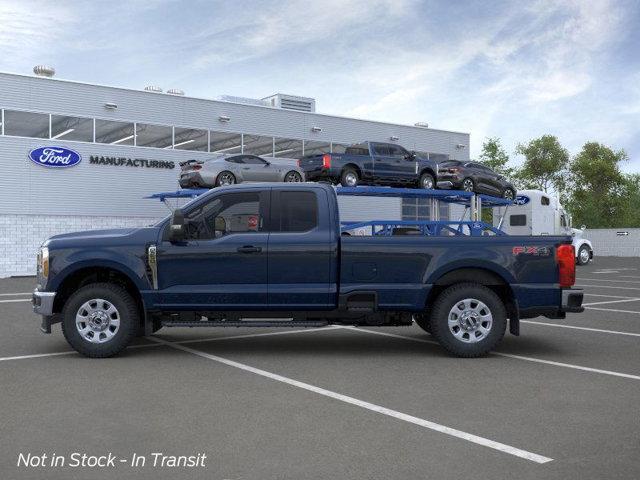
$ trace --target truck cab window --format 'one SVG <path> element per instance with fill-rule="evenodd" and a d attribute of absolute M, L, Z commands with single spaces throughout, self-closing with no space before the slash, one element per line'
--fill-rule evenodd
<path fill-rule="evenodd" d="M 550 201 L 549 197 L 543 196 L 541 198 L 541 205 L 548 206 L 546 205 L 550 205 Z"/>
<path fill-rule="evenodd" d="M 317 219 L 318 215 L 316 194 L 312 192 L 304 191 L 298 192 L 280 192 L 280 232 L 304 232 L 314 229 L 318 223 Z"/>
<path fill-rule="evenodd" d="M 374 144 L 373 147 L 374 150 L 376 155 L 381 156 L 386 156 L 390 155 L 389 147 L 387 145 L 381 144 Z"/>
<path fill-rule="evenodd" d="M 525 214 L 520 214 L 516 215 L 511 215 L 510 218 L 510 226 L 526 226 L 526 218 L 527 218 Z"/>
<path fill-rule="evenodd" d="M 209 240 L 236 233 L 244 233 L 259 232 L 263 230 L 263 220 L 260 210 L 259 193 L 231 193 L 217 196 L 209 202 L 185 215 L 187 238 L 193 240 Z"/>

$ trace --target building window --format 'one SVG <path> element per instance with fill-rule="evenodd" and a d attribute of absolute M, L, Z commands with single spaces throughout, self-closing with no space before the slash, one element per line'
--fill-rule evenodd
<path fill-rule="evenodd" d="M 43 114 L 8 110 L 4 110 L 4 131 L 5 135 L 37 138 L 49 138 L 50 118 L 49 114 Z"/>
<path fill-rule="evenodd" d="M 267 137 L 263 136 L 251 135 L 244 134 L 243 136 L 244 140 L 243 153 L 256 155 L 263 156 L 273 156 L 273 137 Z"/>
<path fill-rule="evenodd" d="M 137 123 L 136 126 L 136 146 L 163 148 L 171 148 L 173 140 L 173 131 L 172 127 L 158 125 Z"/>
<path fill-rule="evenodd" d="M 220 132 L 210 131 L 210 153 L 232 154 L 242 153 L 242 135 L 240 134 L 224 132 Z"/>
<path fill-rule="evenodd" d="M 57 139 L 87 142 L 93 142 L 93 127 L 94 121 L 90 118 L 84 118 L 68 116 L 52 115 L 51 118 L 51 139 Z"/>
<path fill-rule="evenodd" d="M 132 123 L 107 120 L 96 119 L 95 124 L 95 141 L 98 143 L 125 145 L 134 145 L 134 124 Z"/>
<path fill-rule="evenodd" d="M 200 151 L 204 152 L 208 151 L 208 131 L 203 130 L 175 127 L 174 140 L 173 149 Z"/>
<path fill-rule="evenodd" d="M 301 140 L 278 138 L 274 139 L 275 146 L 274 153 L 273 157 L 290 158 L 297 159 L 303 157 L 303 141 Z"/>
<path fill-rule="evenodd" d="M 327 153 L 331 152 L 331 142 L 312 141 L 308 141 L 304 140 L 304 156 L 311 155 L 315 155 Z"/>

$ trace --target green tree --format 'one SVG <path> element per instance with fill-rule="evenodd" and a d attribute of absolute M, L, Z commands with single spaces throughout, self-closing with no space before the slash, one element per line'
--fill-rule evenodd
<path fill-rule="evenodd" d="M 551 188 L 560 195 L 566 187 L 566 174 L 569 162 L 569 152 L 563 148 L 556 137 L 552 135 L 544 135 L 539 138 L 531 140 L 526 144 L 519 144 L 516 149 L 516 153 L 523 155 L 525 160 L 522 166 L 516 173 L 517 182 L 521 187 L 538 189 L 548 192 Z"/>
<path fill-rule="evenodd" d="M 631 203 L 631 199 L 637 200 L 640 195 L 640 179 L 636 176 L 625 176 L 620 169 L 620 162 L 627 160 L 627 156 L 624 150 L 614 151 L 610 148 L 597 142 L 588 142 L 583 147 L 579 154 L 574 157 L 569 168 L 570 178 L 570 194 L 568 204 L 576 225 L 585 224 L 590 227 L 595 228 L 618 227 L 630 221 L 637 222 L 630 217 L 637 207 Z"/>
<path fill-rule="evenodd" d="M 499 138 L 497 137 L 489 137 L 491 138 L 486 138 L 482 146 L 482 151 L 480 155 L 479 160 L 482 164 L 490 168 L 496 172 L 509 178 L 513 176 L 514 172 L 514 168 L 508 165 L 510 159 L 509 156 L 503 147 Z"/>

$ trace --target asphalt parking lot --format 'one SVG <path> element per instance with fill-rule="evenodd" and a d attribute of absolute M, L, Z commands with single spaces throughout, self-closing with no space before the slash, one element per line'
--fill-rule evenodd
<path fill-rule="evenodd" d="M 71 352 L 57 325 L 51 335 L 41 335 L 29 302 L 33 278 L 0 279 L 0 435 L 0 479 L 184 478 L 189 479 L 449 479 L 542 479 L 640 478 L 640 259 L 598 258 L 592 265 L 578 268 L 578 285 L 585 288 L 587 310 L 563 320 L 535 319 L 522 321 L 520 338 L 507 335 L 496 353 L 481 359 L 450 358 L 418 327 L 383 328 L 263 329 L 163 329 L 151 338 L 141 339 L 116 359 L 90 360 Z M 207 454 L 206 467 L 133 467 L 128 463 L 105 468 L 17 467 L 19 453 L 67 455 L 78 451 L 95 455 L 111 453 L 128 460 L 134 454 L 148 457 L 154 452 L 172 455 Z"/>

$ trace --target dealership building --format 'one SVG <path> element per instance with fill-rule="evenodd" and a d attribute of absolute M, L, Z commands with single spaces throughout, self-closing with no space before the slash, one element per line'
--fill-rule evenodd
<path fill-rule="evenodd" d="M 279 158 L 284 162 L 309 154 L 344 151 L 346 145 L 364 141 L 392 142 L 440 160 L 448 158 L 464 160 L 469 159 L 469 134 L 432 129 L 421 123 L 414 126 L 385 123 L 316 113 L 314 99 L 278 94 L 260 100 L 225 96 L 214 100 L 190 97 L 179 90 L 163 91 L 155 86 L 137 90 L 83 83 L 52 78 L 53 68 L 35 67 L 36 75 L 0 74 L 0 277 L 35 274 L 35 251 L 48 236 L 66 232 L 90 229 L 145 226 L 168 214 L 167 206 L 156 200 L 145 199 L 149 194 L 178 190 L 179 163 L 191 159 L 206 159 L 221 153 L 246 153 Z M 414 199 L 376 199 L 352 197 L 341 199 L 341 218 L 347 220 L 392 219 L 429 219 L 431 214 L 429 206 Z M 67 168 L 46 167 L 30 159 L 30 152 L 54 152 L 61 149 L 78 154 Z M 449 212 L 445 209 L 439 215 L 445 219 Z"/>

